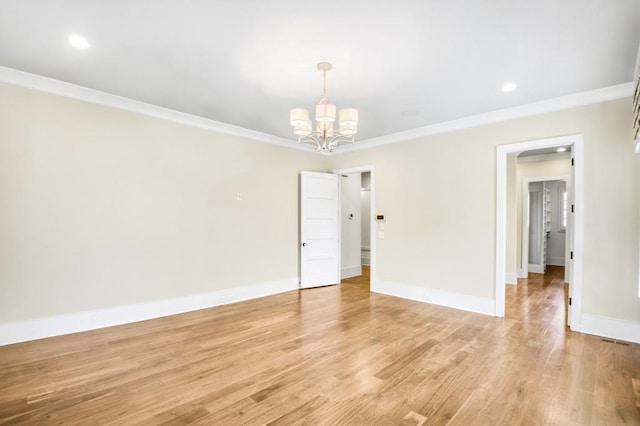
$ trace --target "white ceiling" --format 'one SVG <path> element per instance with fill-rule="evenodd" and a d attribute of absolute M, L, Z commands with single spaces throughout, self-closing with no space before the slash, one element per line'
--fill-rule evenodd
<path fill-rule="evenodd" d="M 466 0 L 340 1 L 304 2 L 297 0 L 109 0 L 0 0 L 0 65 L 48 77 L 293 140 L 288 122 L 288 110 L 296 105 L 312 108 L 321 95 L 321 75 L 316 69 L 316 62 L 331 61 L 335 69 L 328 74 L 328 95 L 340 107 L 353 106 L 360 110 L 359 140 L 363 140 L 459 118 L 566 95 L 631 82 L 640 38 L 640 0 Z M 75 50 L 66 40 L 71 33 L 83 34 L 92 45 L 88 50 Z M 518 90 L 505 94 L 499 89 L 507 81 L 516 81 Z"/>

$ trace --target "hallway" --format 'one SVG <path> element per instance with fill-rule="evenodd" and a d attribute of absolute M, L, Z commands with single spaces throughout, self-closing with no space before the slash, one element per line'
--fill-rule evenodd
<path fill-rule="evenodd" d="M 548 266 L 545 274 L 530 273 L 528 279 L 518 279 L 518 285 L 506 285 L 506 304 L 505 319 L 516 319 L 524 322 L 533 320 L 544 322 L 549 326 L 561 326 L 563 321 L 566 326 L 566 300 L 568 288 L 565 290 L 564 275 L 564 266 Z"/>

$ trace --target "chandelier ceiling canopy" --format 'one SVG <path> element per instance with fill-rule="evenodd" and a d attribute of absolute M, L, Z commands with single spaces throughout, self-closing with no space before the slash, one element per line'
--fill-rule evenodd
<path fill-rule="evenodd" d="M 338 111 L 338 129 L 333 128 L 336 120 L 336 105 L 332 103 L 328 97 L 326 87 L 326 73 L 332 69 L 332 64 L 323 61 L 317 65 L 317 69 L 323 73 L 323 89 L 322 96 L 315 108 L 315 129 L 309 117 L 309 111 L 304 108 L 294 108 L 290 110 L 290 123 L 293 128 L 293 132 L 298 138 L 298 143 L 306 143 L 314 146 L 315 150 L 324 154 L 334 151 L 335 147 L 343 143 L 353 143 L 358 124 L 358 110 L 354 108 L 343 108 Z"/>

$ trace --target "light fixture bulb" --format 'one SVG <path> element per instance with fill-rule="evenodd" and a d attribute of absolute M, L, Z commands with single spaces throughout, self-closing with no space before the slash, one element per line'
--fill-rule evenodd
<path fill-rule="evenodd" d="M 502 91 L 506 93 L 506 92 L 510 92 L 514 91 L 517 87 L 517 86 L 518 85 L 513 82 L 506 82 L 502 87 Z"/>
<path fill-rule="evenodd" d="M 568 151 L 567 150 L 567 148 L 565 147 L 558 147 L 556 151 L 560 153 Z"/>
<path fill-rule="evenodd" d="M 90 45 L 86 38 L 80 35 L 76 34 L 71 34 L 68 38 L 69 43 L 74 47 L 78 49 L 85 49 L 89 48 Z"/>

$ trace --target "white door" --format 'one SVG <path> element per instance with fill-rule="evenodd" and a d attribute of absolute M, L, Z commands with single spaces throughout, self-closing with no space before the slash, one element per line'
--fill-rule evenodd
<path fill-rule="evenodd" d="M 339 186 L 338 175 L 334 174 L 301 171 L 300 242 L 300 257 L 301 261 L 300 274 L 300 288 L 305 288 L 337 284 L 340 282 L 339 245 Z"/>

